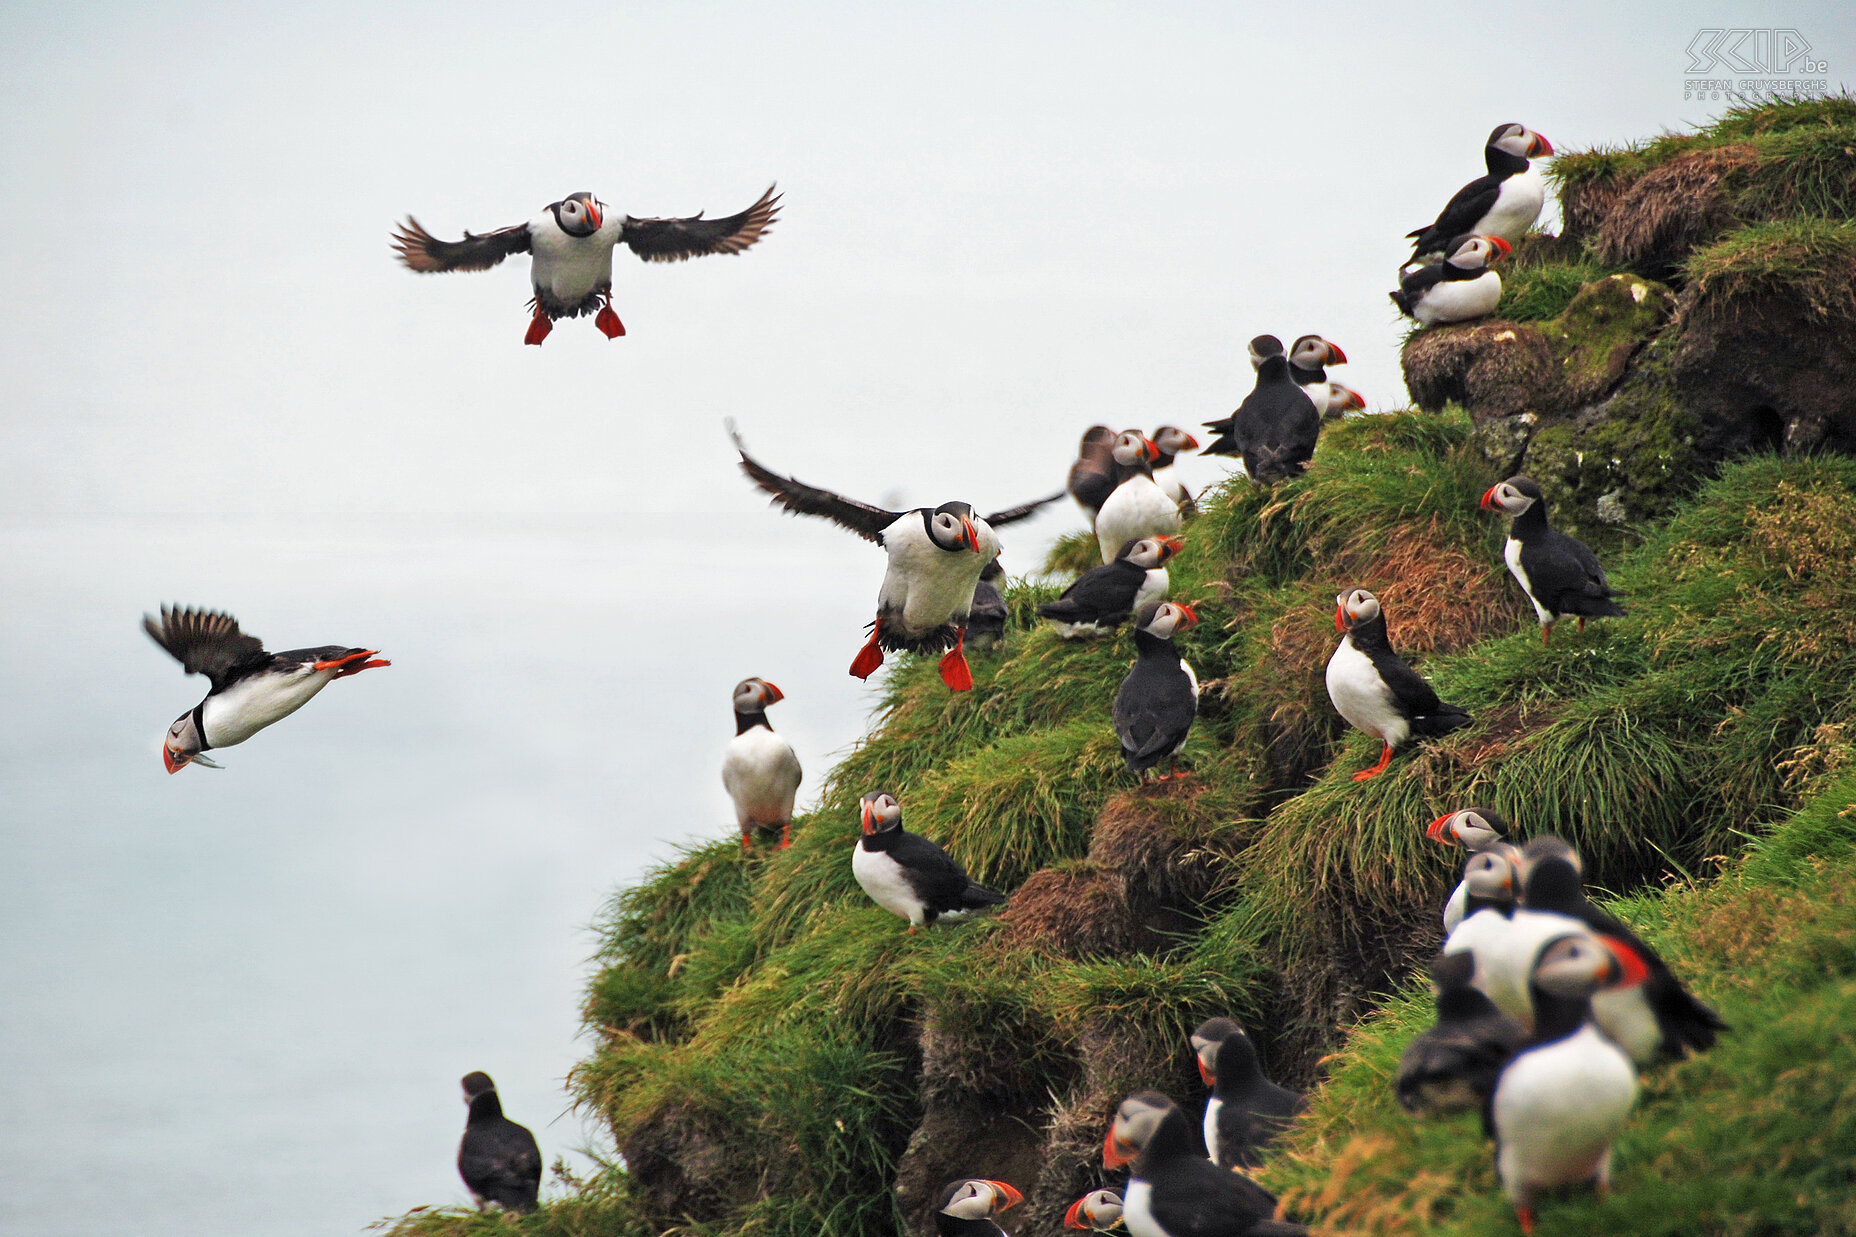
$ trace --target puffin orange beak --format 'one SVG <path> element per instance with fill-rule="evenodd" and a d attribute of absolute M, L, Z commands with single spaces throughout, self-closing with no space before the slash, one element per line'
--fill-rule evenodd
<path fill-rule="evenodd" d="M 1159 459 L 1162 453 L 1158 447 L 1152 440 L 1143 438 L 1143 448 L 1144 454 L 1149 462 L 1156 461 Z"/>
<path fill-rule="evenodd" d="M 186 766 L 189 762 L 188 757 L 177 757 L 175 753 L 164 744 L 162 750 L 163 761 L 166 769 L 170 776 Z"/>
<path fill-rule="evenodd" d="M 864 803 L 860 805 L 861 815 L 861 825 L 862 831 L 866 836 L 873 833 L 871 822 L 871 809 L 869 803 Z"/>
<path fill-rule="evenodd" d="M 1206 1066 L 1202 1058 L 1195 1058 L 1198 1070 L 1205 1085 L 1209 1087 L 1214 1086 L 1216 1082 L 1216 1077 Z"/>
<path fill-rule="evenodd" d="M 1088 1230 L 1092 1226 L 1082 1218 L 1082 1208 L 1087 1200 L 1087 1196 L 1076 1200 L 1067 1210 L 1064 1217 L 1064 1225 L 1068 1228 L 1080 1230 Z"/>
<path fill-rule="evenodd" d="M 1496 252 L 1493 259 L 1505 258 L 1512 253 L 1512 247 L 1510 243 L 1498 236 L 1488 236 L 1487 238 Z"/>
<path fill-rule="evenodd" d="M 1442 844 L 1449 845 L 1449 841 L 1444 834 L 1444 829 L 1447 823 L 1456 813 L 1452 812 L 1444 815 L 1432 821 L 1426 828 L 1426 835 L 1429 840 Z"/>
<path fill-rule="evenodd" d="M 1177 603 L 1179 609 L 1182 613 L 1187 621 L 1188 626 L 1195 625 L 1200 621 L 1196 610 L 1190 605 L 1183 603 Z"/>
<path fill-rule="evenodd" d="M 1641 984 L 1649 978 L 1649 969 L 1646 961 L 1636 949 L 1623 939 L 1613 936 L 1601 936 L 1600 938 L 1619 965 L 1622 977 L 1616 986 L 1626 988 Z"/>
<path fill-rule="evenodd" d="M 587 201 L 586 208 L 588 215 L 596 230 L 603 225 L 603 214 L 598 205 L 591 201 Z"/>
<path fill-rule="evenodd" d="M 963 519 L 965 541 L 968 548 L 975 553 L 981 552 L 976 529 L 971 519 Z"/>
<path fill-rule="evenodd" d="M 1103 1161 L 1104 1167 L 1112 1169 L 1124 1166 L 1134 1158 L 1131 1149 L 1116 1139 L 1112 1126 L 1104 1142 Z"/>
<path fill-rule="evenodd" d="M 1550 156 L 1554 154 L 1554 150 L 1549 141 L 1543 135 L 1535 133 L 1529 148 L 1529 157 Z"/>
<path fill-rule="evenodd" d="M 1347 363 L 1347 358 L 1343 351 L 1336 345 L 1329 343 L 1326 363 L 1335 365 Z"/>
<path fill-rule="evenodd" d="M 1337 604 L 1335 616 L 1335 624 L 1337 632 L 1345 632 L 1347 629 L 1346 614 L 1344 604 Z"/>
<path fill-rule="evenodd" d="M 1363 396 L 1350 388 L 1344 388 L 1347 397 L 1343 405 L 1344 409 L 1357 410 L 1363 410 L 1366 406 Z"/>
<path fill-rule="evenodd" d="M 1182 538 L 1176 535 L 1164 535 L 1158 538 L 1159 542 L 1168 549 L 1170 553 L 1175 555 L 1182 551 L 1184 543 Z"/>
<path fill-rule="evenodd" d="M 784 699 L 784 694 L 777 686 L 769 682 L 762 680 L 769 694 L 766 703 L 770 704 L 778 702 Z"/>
<path fill-rule="evenodd" d="M 1489 488 L 1481 498 L 1480 507 L 1485 510 L 1496 510 L 1497 506 L 1494 499 L 1500 483 Z"/>
<path fill-rule="evenodd" d="M 1022 1193 L 1006 1182 L 994 1180 L 982 1179 L 1006 1200 L 995 1208 L 995 1212 L 1002 1212 L 1020 1204 L 1023 1200 Z"/>
<path fill-rule="evenodd" d="M 1200 445 L 1197 439 L 1188 433 L 1184 434 L 1185 440 L 1185 445 L 1183 449 L 1188 450 L 1198 449 Z"/>

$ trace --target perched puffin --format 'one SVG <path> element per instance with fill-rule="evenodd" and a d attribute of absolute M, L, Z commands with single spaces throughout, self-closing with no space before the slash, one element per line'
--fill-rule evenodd
<path fill-rule="evenodd" d="M 1382 754 L 1377 764 L 1355 775 L 1354 781 L 1365 780 L 1386 769 L 1395 751 L 1413 738 L 1437 738 L 1471 722 L 1470 716 L 1462 707 L 1442 702 L 1428 683 L 1392 651 L 1379 601 L 1366 589 L 1354 589 L 1337 595 L 1336 628 L 1343 635 L 1326 668 L 1327 691 L 1336 709 L 1350 725 L 1382 740 Z"/>
<path fill-rule="evenodd" d="M 1059 493 L 983 517 L 962 501 L 896 513 L 777 475 L 750 457 L 731 423 L 730 430 L 746 476 L 790 513 L 821 516 L 885 548 L 889 560 L 870 637 L 850 666 L 850 674 L 864 680 L 882 664 L 884 650 L 943 654 L 939 674 L 953 691 L 971 690 L 974 681 L 964 655 L 965 634 L 976 588 L 985 567 L 999 556 L 1002 548 L 992 529 L 1023 519 L 1063 496 Z"/>
<path fill-rule="evenodd" d="M 1064 1222 L 1066 1227 L 1079 1230 L 1109 1231 L 1122 1221 L 1123 1201 L 1120 1192 L 1105 1188 L 1093 1191 L 1079 1199 L 1065 1212 Z"/>
<path fill-rule="evenodd" d="M 1312 457 L 1319 431 L 1320 414 L 1308 393 L 1294 383 L 1286 355 L 1266 356 L 1257 372 L 1257 384 L 1231 416 L 1204 424 L 1218 435 L 1201 453 L 1205 455 L 1236 455 L 1242 458 L 1247 475 L 1255 482 L 1270 476 L 1298 476 Z"/>
<path fill-rule="evenodd" d="M 1004 1231 L 994 1217 L 1022 1202 L 1022 1193 L 1005 1182 L 985 1179 L 958 1179 L 944 1187 L 937 1200 L 935 1222 L 939 1237 L 1002 1237 Z"/>
<path fill-rule="evenodd" d="M 1111 563 L 1129 540 L 1178 533 L 1181 523 L 1180 505 L 1155 481 L 1152 467 L 1161 454 L 1155 443 L 1139 430 L 1127 430 L 1118 436 L 1112 449 L 1113 457 L 1122 472 L 1122 480 L 1103 503 L 1093 523 L 1104 564 Z"/>
<path fill-rule="evenodd" d="M 1629 1056 L 1593 1023 L 1592 999 L 1596 993 L 1622 989 L 1643 982 L 1644 963 L 1625 942 L 1580 933 L 1549 941 L 1532 967 L 1530 986 L 1539 1017 L 1532 1040 L 1512 1057 L 1497 1079 L 1485 1118 L 1496 1141 L 1496 1168 L 1525 1234 L 1533 1232 L 1536 1196 L 1550 1189 L 1592 1182 L 1601 1193 L 1608 1188 L 1611 1146 L 1634 1105 L 1639 1082 Z"/>
<path fill-rule="evenodd" d="M 1399 289 L 1389 295 L 1400 311 L 1425 326 L 1470 321 L 1493 313 L 1501 298 L 1502 280 L 1491 264 L 1511 251 L 1510 243 L 1498 237 L 1468 234 L 1452 239 L 1441 262 L 1401 272 Z"/>
<path fill-rule="evenodd" d="M 729 744 L 722 764 L 722 781 L 735 806 L 743 851 L 750 850 L 756 828 L 779 828 L 781 850 L 789 845 L 795 798 L 802 779 L 802 769 L 791 744 L 772 730 L 765 713 L 767 706 L 785 699 L 779 687 L 756 676 L 739 682 L 731 694 L 738 732 Z"/>
<path fill-rule="evenodd" d="M 1121 684 L 1113 708 L 1114 723 L 1128 770 L 1145 784 L 1147 771 L 1164 760 L 1169 763 L 1170 773 L 1155 780 L 1189 776 L 1178 771 L 1177 761 L 1196 717 L 1199 687 L 1191 666 L 1179 654 L 1172 638 L 1199 622 L 1191 606 L 1168 602 L 1149 603 L 1137 613 L 1135 629 L 1136 661 Z"/>
<path fill-rule="evenodd" d="M 1198 1154 L 1187 1117 L 1171 1099 L 1157 1091 L 1140 1091 L 1129 1096 L 1119 1105 L 1104 1144 L 1103 1167 L 1112 1169 L 1133 1163 L 1131 1175 L 1123 1194 L 1123 1219 L 1133 1237 L 1295 1237 L 1308 1231 L 1300 1224 L 1274 1219 L 1277 1197 L 1241 1173 L 1225 1170 Z"/>
<path fill-rule="evenodd" d="M 1537 220 L 1544 203 L 1544 180 L 1541 172 L 1529 160 L 1555 153 L 1547 139 L 1519 124 L 1503 124 L 1492 130 L 1484 150 L 1487 173 L 1459 189 L 1433 223 L 1406 234 L 1414 242 L 1413 261 L 1441 250 L 1450 239 L 1469 232 L 1501 238 L 1510 245 L 1517 244 Z"/>
<path fill-rule="evenodd" d="M 1001 646 L 1004 642 L 1010 612 L 997 583 L 1005 575 L 998 559 L 994 558 L 983 570 L 976 586 L 968 620 L 968 642 L 977 650 L 990 650 Z"/>
<path fill-rule="evenodd" d="M 1160 536 L 1126 542 L 1114 562 L 1089 570 L 1070 585 L 1058 599 L 1040 605 L 1039 614 L 1050 620 L 1054 629 L 1066 640 L 1107 635 L 1149 603 L 1165 599 L 1170 583 L 1166 564 L 1179 552 L 1184 542 L 1177 536 Z"/>
<path fill-rule="evenodd" d="M 1438 956 L 1431 965 L 1437 1015 L 1436 1024 L 1414 1037 L 1403 1054 L 1394 1082 L 1395 1096 L 1402 1109 L 1415 1115 L 1433 1115 L 1483 1109 L 1501 1069 L 1526 1040 L 1526 1031 L 1506 1016 L 1473 984 L 1474 956 L 1467 953 Z"/>
<path fill-rule="evenodd" d="M 1115 460 L 1113 451 L 1118 435 L 1108 425 L 1091 425 L 1085 432 L 1079 444 L 1077 459 L 1072 463 L 1067 482 L 1067 491 L 1089 515 L 1092 522 L 1101 507 L 1128 473 Z"/>
<path fill-rule="evenodd" d="M 1505 816 L 1487 807 L 1470 807 L 1447 813 L 1433 820 L 1426 828 L 1426 838 L 1444 845 L 1461 845 L 1471 856 L 1496 845 L 1506 845 L 1513 827 Z M 1468 885 L 1460 881 L 1448 900 L 1443 913 L 1443 923 L 1446 934 L 1454 930 L 1464 917 L 1468 894 Z"/>
<path fill-rule="evenodd" d="M 1156 448 L 1157 454 L 1151 465 L 1154 481 L 1184 513 L 1193 510 L 1195 499 L 1191 492 L 1177 476 L 1174 465 L 1178 456 L 1189 450 L 1196 450 L 1199 445 L 1198 440 L 1180 427 L 1164 425 L 1155 430 L 1150 439 Z"/>
<path fill-rule="evenodd" d="M 644 261 L 672 262 L 709 254 L 737 254 L 753 246 L 774 223 L 780 201 L 772 186 L 744 212 L 724 218 L 638 218 L 612 213 L 589 192 L 577 192 L 546 207 L 529 222 L 478 235 L 466 232 L 462 241 L 438 241 L 411 216 L 394 233 L 392 241 L 404 266 L 421 273 L 486 270 L 517 253 L 531 253 L 532 317 L 523 342 L 540 346 L 552 329 L 554 320 L 596 313 L 595 326 L 610 339 L 626 333 L 611 305 L 611 271 L 614 246 L 624 242 Z"/>
<path fill-rule="evenodd" d="M 526 1213 L 536 1210 L 543 1165 L 537 1142 L 529 1129 L 504 1117 L 494 1084 L 488 1074 L 477 1070 L 464 1076 L 461 1083 L 469 1113 L 457 1160 L 460 1175 L 481 1210 L 494 1204 L 509 1212 Z"/>
<path fill-rule="evenodd" d="M 1310 398 L 1322 419 L 1329 419 L 1330 413 L 1331 384 L 1326 373 L 1326 365 L 1346 364 L 1347 358 L 1340 348 L 1318 335 L 1306 335 L 1297 339 L 1288 351 L 1291 378 Z"/>
<path fill-rule="evenodd" d="M 892 796 L 883 792 L 870 792 L 861 797 L 862 836 L 853 854 L 853 873 L 859 885 L 876 904 L 908 920 L 911 936 L 919 926 L 944 918 L 957 918 L 1007 901 L 1006 897 L 973 881 L 959 864 L 934 842 L 902 829 L 900 806 Z"/>
<path fill-rule="evenodd" d="M 1613 617 L 1627 614 L 1615 600 L 1602 565 L 1585 544 L 1549 526 L 1542 488 L 1531 478 L 1519 474 L 1491 487 L 1481 498 L 1481 509 L 1501 512 L 1512 518 L 1509 534 L 1504 546 L 1504 560 L 1535 608 L 1546 645 L 1553 624 L 1566 615 L 1576 616 L 1582 632 L 1587 617 Z"/>
<path fill-rule="evenodd" d="M 1201 1076 L 1212 1089 L 1204 1114 L 1203 1131 L 1210 1159 L 1220 1168 L 1257 1168 L 1261 1163 L 1260 1151 L 1308 1107 L 1303 1095 L 1272 1083 L 1263 1074 L 1254 1045 L 1236 1021 L 1217 1016 L 1199 1025 L 1190 1038 Z"/>
<path fill-rule="evenodd" d="M 144 628 L 152 639 L 183 665 L 186 673 L 207 675 L 210 691 L 202 702 L 175 720 L 164 738 L 163 761 L 170 775 L 191 763 L 211 768 L 223 767 L 203 754 L 208 750 L 236 745 L 300 708 L 333 680 L 392 663 L 373 657 L 379 650 L 328 645 L 268 654 L 257 637 L 242 633 L 236 620 L 225 613 L 162 606 L 159 619 L 145 615 Z"/>

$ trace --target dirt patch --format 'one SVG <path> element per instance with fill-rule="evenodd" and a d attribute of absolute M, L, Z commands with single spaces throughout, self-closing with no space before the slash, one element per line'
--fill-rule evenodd
<path fill-rule="evenodd" d="M 1001 946 L 1005 949 L 1032 949 L 1066 959 L 1119 955 L 1159 947 L 1165 941 L 1135 920 L 1123 895 L 1124 879 L 1093 864 L 1068 869 L 1048 868 L 1035 873 L 1013 893 L 1010 904 L 998 917 L 1006 927 Z"/>

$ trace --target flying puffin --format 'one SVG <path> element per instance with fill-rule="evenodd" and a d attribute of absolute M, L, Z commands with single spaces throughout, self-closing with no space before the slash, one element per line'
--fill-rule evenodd
<path fill-rule="evenodd" d="M 391 237 L 401 262 L 411 270 L 422 273 L 487 270 L 514 254 L 531 253 L 532 317 L 523 342 L 540 346 L 552 329 L 554 320 L 596 313 L 595 326 L 610 339 L 626 333 L 611 305 L 611 271 L 614 246 L 624 242 L 644 261 L 673 262 L 709 254 L 736 254 L 752 247 L 777 219 L 779 198 L 772 186 L 744 212 L 724 218 L 635 218 L 610 211 L 589 192 L 577 192 L 546 207 L 529 222 L 478 235 L 466 232 L 462 241 L 438 241 L 410 215 Z"/>
<path fill-rule="evenodd" d="M 1198 440 L 1180 427 L 1164 425 L 1157 428 L 1150 437 L 1158 453 L 1150 466 L 1154 481 L 1184 513 L 1193 509 L 1195 500 L 1191 492 L 1177 476 L 1174 465 L 1178 456 L 1186 451 L 1198 449 Z"/>
<path fill-rule="evenodd" d="M 152 639 L 183 665 L 187 674 L 206 674 L 211 686 L 205 700 L 175 720 L 164 739 L 163 760 L 170 775 L 191 763 L 211 768 L 223 767 L 204 755 L 205 751 L 236 745 L 300 708 L 331 681 L 392 663 L 373 657 L 379 650 L 330 646 L 267 653 L 258 638 L 241 632 L 236 620 L 224 613 L 162 606 L 159 620 L 145 615 L 144 628 Z"/>
<path fill-rule="evenodd" d="M 1123 1201 L 1120 1192 L 1105 1188 L 1093 1191 L 1074 1202 L 1065 1213 L 1064 1222 L 1067 1228 L 1088 1231 L 1109 1231 L 1122 1221 Z"/>
<path fill-rule="evenodd" d="M 994 1217 L 1022 1202 L 1022 1193 L 1005 1182 L 985 1179 L 958 1179 L 944 1187 L 937 1199 L 935 1221 L 939 1237 L 1002 1237 L 1004 1231 Z"/>
<path fill-rule="evenodd" d="M 870 792 L 861 797 L 862 836 L 853 854 L 853 875 L 862 889 L 876 904 L 908 920 L 911 936 L 919 926 L 944 918 L 958 918 L 1007 901 L 1006 897 L 973 881 L 961 866 L 934 842 L 902 829 L 900 806 L 892 796 L 883 792 Z"/>
<path fill-rule="evenodd" d="M 1504 560 L 1535 608 L 1543 635 L 1543 645 L 1549 642 L 1552 625 L 1566 615 L 1576 616 L 1582 632 L 1587 617 L 1620 617 L 1627 613 L 1615 600 L 1602 565 L 1585 544 L 1549 526 L 1542 488 L 1531 478 L 1519 474 L 1489 488 L 1479 503 L 1484 510 L 1499 511 L 1512 518 L 1509 534 L 1504 546 Z"/>
<path fill-rule="evenodd" d="M 1474 956 L 1467 953 L 1437 956 L 1431 966 L 1437 1016 L 1435 1024 L 1412 1039 L 1402 1057 L 1394 1082 L 1395 1097 L 1404 1110 L 1415 1115 L 1435 1115 L 1483 1108 L 1501 1070 L 1527 1038 L 1526 1032 L 1473 986 Z"/>
<path fill-rule="evenodd" d="M 1077 459 L 1072 463 L 1067 482 L 1067 491 L 1088 514 L 1092 522 L 1103 504 L 1125 477 L 1128 471 L 1116 462 L 1113 451 L 1118 434 L 1107 425 L 1091 425 L 1085 432 L 1079 444 Z"/>
<path fill-rule="evenodd" d="M 1442 702 L 1428 683 L 1395 654 L 1389 643 L 1385 619 L 1378 599 L 1366 589 L 1354 589 L 1337 595 L 1336 629 L 1343 634 L 1325 670 L 1328 693 L 1336 709 L 1350 725 L 1382 740 L 1382 754 L 1377 764 L 1353 776 L 1355 781 L 1366 780 L 1385 770 L 1395 751 L 1413 738 L 1437 738 L 1471 722 L 1471 717 L 1462 707 Z"/>
<path fill-rule="evenodd" d="M 1189 1121 L 1181 1109 L 1168 1097 L 1154 1090 L 1133 1093 L 1119 1105 L 1104 1144 L 1103 1165 L 1110 1169 L 1133 1165 L 1123 1196 L 1123 1219 L 1133 1237 L 1297 1237 L 1308 1232 L 1301 1224 L 1273 1219 L 1278 1199 L 1244 1174 L 1221 1169 L 1197 1152 Z"/>
<path fill-rule="evenodd" d="M 1070 585 L 1058 599 L 1040 605 L 1039 612 L 1064 639 L 1088 638 L 1108 634 L 1148 604 L 1165 599 L 1170 583 L 1166 564 L 1179 552 L 1184 542 L 1177 536 L 1160 536 L 1126 542 L 1114 562 L 1091 569 Z"/>
<path fill-rule="evenodd" d="M 1498 812 L 1486 807 L 1470 807 L 1447 813 L 1435 819 L 1426 827 L 1427 839 L 1447 846 L 1460 845 L 1472 856 L 1495 846 L 1505 846 L 1512 831 L 1512 824 Z M 1443 925 L 1446 934 L 1454 930 L 1464 917 L 1468 894 L 1467 882 L 1459 882 L 1448 900 L 1443 913 Z"/>
<path fill-rule="evenodd" d="M 1094 526 L 1103 563 L 1111 563 L 1129 540 L 1178 533 L 1181 523 L 1180 505 L 1155 481 L 1152 465 L 1162 456 L 1158 446 L 1141 431 L 1131 429 L 1119 434 L 1112 448 L 1113 458 L 1122 472 L 1122 479 L 1095 515 Z"/>
<path fill-rule="evenodd" d="M 754 676 L 737 683 L 731 694 L 738 732 L 729 744 L 722 765 L 722 781 L 734 804 L 743 851 L 750 850 L 756 828 L 778 828 L 781 834 L 780 849 L 788 847 L 795 799 L 803 774 L 793 746 L 772 730 L 764 710 L 785 698 L 778 686 Z"/>
<path fill-rule="evenodd" d="M 1503 124 L 1492 130 L 1484 150 L 1487 173 L 1459 189 L 1433 223 L 1407 234 L 1414 242 L 1413 261 L 1440 251 L 1448 240 L 1466 233 L 1478 233 L 1502 239 L 1511 245 L 1517 244 L 1537 220 L 1544 203 L 1544 178 L 1529 160 L 1555 153 L 1547 139 L 1519 124 Z"/>
<path fill-rule="evenodd" d="M 1190 1038 L 1202 1079 L 1213 1089 L 1204 1113 L 1203 1130 L 1210 1159 L 1221 1169 L 1253 1169 L 1261 1165 L 1260 1151 L 1308 1107 L 1303 1095 L 1271 1083 L 1263 1074 L 1254 1045 L 1236 1021 L 1217 1016 L 1199 1025 Z"/>
<path fill-rule="evenodd" d="M 1501 298 L 1502 280 L 1491 264 L 1512 251 L 1509 242 L 1501 238 L 1467 233 L 1450 241 L 1442 261 L 1400 273 L 1400 288 L 1389 295 L 1400 312 L 1427 326 L 1475 320 L 1493 313 Z"/>
<path fill-rule="evenodd" d="M 1525 1234 L 1534 1230 L 1536 1196 L 1550 1189 L 1592 1182 L 1601 1193 L 1608 1188 L 1611 1146 L 1634 1105 L 1639 1082 L 1629 1056 L 1594 1025 L 1592 1005 L 1593 995 L 1641 984 L 1646 972 L 1643 961 L 1625 942 L 1579 933 L 1549 941 L 1532 967 L 1530 988 L 1539 1016 L 1531 1041 L 1516 1053 L 1499 1075 L 1486 1112 L 1486 1124 L 1496 1140 L 1496 1167 Z"/>
<path fill-rule="evenodd" d="M 1199 688 L 1192 667 L 1179 654 L 1172 637 L 1199 622 L 1195 610 L 1181 603 L 1149 603 L 1136 615 L 1135 634 L 1137 659 L 1120 686 L 1113 708 L 1114 724 L 1128 769 L 1144 784 L 1149 770 L 1166 760 L 1171 772 L 1155 779 L 1190 776 L 1179 772 L 1176 765 L 1196 716 Z"/>
<path fill-rule="evenodd" d="M 543 1163 L 535 1138 L 527 1128 L 504 1117 L 494 1084 L 488 1074 L 477 1070 L 462 1077 L 462 1089 L 469 1112 L 457 1159 L 460 1174 L 480 1210 L 495 1205 L 516 1214 L 536 1211 Z"/>
<path fill-rule="evenodd" d="M 850 666 L 850 675 L 866 680 L 882 663 L 884 650 L 943 654 L 939 674 L 953 691 L 971 690 L 974 681 L 964 655 L 965 634 L 976 587 L 986 566 L 1003 550 L 992 529 L 1024 519 L 1063 495 L 1059 493 L 983 517 L 962 501 L 901 512 L 885 510 L 776 474 L 750 457 L 731 423 L 730 431 L 747 477 L 790 513 L 824 517 L 884 548 L 889 559 L 871 635 Z"/>
<path fill-rule="evenodd" d="M 1003 645 L 1009 618 L 1009 608 L 996 582 L 1003 578 L 1004 572 L 998 559 L 994 558 L 983 570 L 976 586 L 968 622 L 968 640 L 975 650 L 990 650 Z"/>
<path fill-rule="evenodd" d="M 1312 457 L 1319 431 L 1320 414 L 1310 396 L 1292 380 L 1286 355 L 1266 356 L 1257 372 L 1257 384 L 1231 416 L 1204 424 L 1218 436 L 1202 450 L 1203 455 L 1234 455 L 1242 457 L 1245 471 L 1254 482 L 1266 477 L 1299 475 Z"/>

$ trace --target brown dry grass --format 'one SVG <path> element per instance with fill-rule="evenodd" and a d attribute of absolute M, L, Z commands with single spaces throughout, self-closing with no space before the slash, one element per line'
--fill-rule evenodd
<path fill-rule="evenodd" d="M 1593 254 L 1608 265 L 1626 267 L 1660 278 L 1666 278 L 1696 249 L 1733 222 L 1727 181 L 1735 173 L 1753 168 L 1759 162 L 1757 150 L 1750 144 L 1734 144 L 1693 151 L 1667 160 L 1628 185 L 1610 203 L 1592 239 Z"/>
<path fill-rule="evenodd" d="M 1147 919 L 1157 909 L 1191 911 L 1212 896 L 1226 878 L 1229 840 L 1209 837 L 1215 822 L 1199 819 L 1190 807 L 1208 790 L 1208 782 L 1197 779 L 1116 795 L 1103 807 L 1092 832 L 1089 860 L 1118 881 L 1123 902 L 1138 919 Z M 1185 806 L 1185 812 L 1164 810 L 1159 801 L 1163 796 Z"/>
<path fill-rule="evenodd" d="M 1004 928 L 998 947 L 1008 951 L 1030 949 L 1061 958 L 1078 959 L 1093 956 L 1119 956 L 1155 944 L 1134 919 L 1123 896 L 1123 881 L 1092 864 L 1077 867 L 1041 869 L 1014 892 L 1009 906 L 997 916 Z"/>
<path fill-rule="evenodd" d="M 1386 547 L 1357 571 L 1357 577 L 1378 595 L 1386 613 L 1393 646 L 1402 653 L 1451 652 L 1512 626 L 1519 608 L 1499 565 L 1470 556 L 1454 540 L 1435 516 L 1425 525 L 1403 525 L 1392 534 Z"/>
<path fill-rule="evenodd" d="M 1400 355 L 1406 382 L 1415 405 L 1432 412 L 1452 402 L 1471 408 L 1478 422 L 1556 408 L 1565 402 L 1556 395 L 1558 372 L 1548 340 L 1536 327 L 1501 320 L 1466 326 L 1434 328 L 1416 333 L 1406 343 Z"/>

